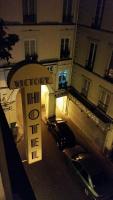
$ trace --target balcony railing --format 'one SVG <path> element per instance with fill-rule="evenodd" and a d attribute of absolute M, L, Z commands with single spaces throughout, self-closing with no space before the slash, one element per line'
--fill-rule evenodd
<path fill-rule="evenodd" d="M 69 87 L 68 88 L 68 92 L 76 98 L 93 113 L 105 123 L 113 123 L 113 118 L 112 118 L 105 113 L 104 111 L 94 104 L 87 99 L 82 96 L 76 89 L 71 86 Z"/>
<path fill-rule="evenodd" d="M 38 59 L 38 55 L 36 53 L 31 55 L 27 54 L 25 57 L 26 61 L 31 62 L 36 62 Z"/>
<path fill-rule="evenodd" d="M 106 112 L 108 107 L 108 105 L 103 103 L 104 102 L 100 101 L 98 102 L 98 106 L 102 111 Z"/>
<path fill-rule="evenodd" d="M 61 50 L 60 57 L 62 59 L 66 58 L 66 59 L 70 58 L 70 50 L 68 48 L 64 50 Z"/>
<path fill-rule="evenodd" d="M 36 23 L 36 15 L 34 14 L 30 15 L 23 15 L 23 22 L 28 24 L 31 23 L 31 24 Z"/>
<path fill-rule="evenodd" d="M 72 23 L 73 20 L 73 16 L 71 15 L 66 15 L 68 16 L 64 15 L 63 18 L 63 23 Z"/>

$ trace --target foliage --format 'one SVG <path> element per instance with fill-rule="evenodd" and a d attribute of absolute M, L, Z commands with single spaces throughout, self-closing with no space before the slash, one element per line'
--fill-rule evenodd
<path fill-rule="evenodd" d="M 7 28 L 3 19 L 0 19 L 0 60 L 6 60 L 8 62 L 11 57 L 12 59 L 11 53 L 10 51 L 12 50 L 12 46 L 14 46 L 17 41 L 18 43 L 19 39 L 18 35 L 14 34 L 8 34 L 6 31 Z"/>

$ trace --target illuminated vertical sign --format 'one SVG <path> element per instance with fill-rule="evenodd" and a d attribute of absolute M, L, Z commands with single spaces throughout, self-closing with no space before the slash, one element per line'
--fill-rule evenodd
<path fill-rule="evenodd" d="M 28 163 L 32 163 L 38 161 L 42 159 L 42 148 L 41 131 L 41 85 L 38 85 L 34 86 L 24 87 L 24 103 L 25 107 L 24 108 L 26 115 L 26 117 L 24 117 L 25 131 L 25 136 L 27 147 L 26 152 L 28 156 Z"/>
<path fill-rule="evenodd" d="M 24 123 L 24 128 L 23 130 L 25 134 L 25 145 L 26 153 L 29 165 L 30 164 L 36 162 L 42 159 L 42 148 L 41 129 L 41 85 L 51 84 L 52 83 L 51 74 L 45 67 L 38 64 L 29 64 L 22 66 L 13 73 L 13 72 L 10 73 L 8 77 L 8 85 L 10 89 L 19 88 L 21 88 L 21 94 L 22 98 Z M 32 69 L 32 74 L 31 72 Z"/>

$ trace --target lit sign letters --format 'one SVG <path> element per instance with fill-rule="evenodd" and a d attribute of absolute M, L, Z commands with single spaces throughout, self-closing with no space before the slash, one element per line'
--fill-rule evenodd
<path fill-rule="evenodd" d="M 52 82 L 52 78 L 51 74 L 46 67 L 36 63 L 25 64 L 25 65 L 20 62 L 15 70 L 12 69 L 8 76 L 8 85 L 10 89 L 15 89 L 20 88 L 23 106 L 23 118 L 25 137 L 25 143 L 26 153 L 29 165 L 31 163 L 33 163 L 42 160 L 42 149 L 41 128 L 41 85 L 51 84 Z M 19 66 L 20 63 L 20 68 Z"/>
<path fill-rule="evenodd" d="M 14 81 L 15 85 L 16 88 L 20 88 L 23 87 L 36 85 L 40 84 L 45 85 L 45 84 L 49 84 L 49 78 L 47 77 L 43 77 L 39 78 L 29 79 L 20 80 L 16 80 Z"/>

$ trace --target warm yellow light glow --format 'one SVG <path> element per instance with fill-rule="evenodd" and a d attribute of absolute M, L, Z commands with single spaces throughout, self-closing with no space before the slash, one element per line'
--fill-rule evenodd
<path fill-rule="evenodd" d="M 48 87 L 45 85 L 41 85 L 41 104 L 46 104 L 46 99 L 48 92 L 49 94 Z"/>
<path fill-rule="evenodd" d="M 59 110 L 64 113 L 66 112 L 66 108 L 67 96 L 62 96 L 64 97 L 60 97 L 56 99 L 56 105 Z"/>
<path fill-rule="evenodd" d="M 41 85 L 41 93 L 49 92 L 48 91 L 48 87 L 45 85 Z"/>

